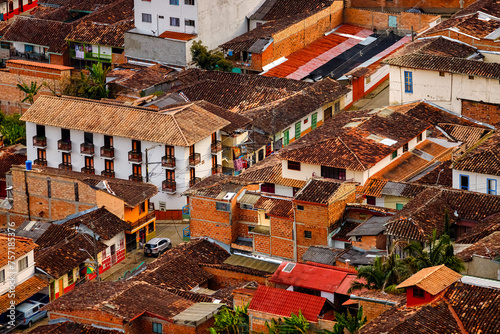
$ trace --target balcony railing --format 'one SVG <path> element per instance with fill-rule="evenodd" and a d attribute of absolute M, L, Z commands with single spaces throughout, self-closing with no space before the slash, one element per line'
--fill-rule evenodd
<path fill-rule="evenodd" d="M 175 157 L 163 156 L 162 159 L 162 167 L 167 168 L 175 168 L 176 164 L 176 162 Z"/>
<path fill-rule="evenodd" d="M 36 159 L 34 162 L 35 165 L 46 166 L 47 166 L 47 160 L 43 159 Z"/>
<path fill-rule="evenodd" d="M 59 169 L 68 170 L 70 170 L 71 172 L 72 168 L 72 165 L 70 164 L 65 163 L 61 163 L 60 165 L 59 163 Z"/>
<path fill-rule="evenodd" d="M 114 158 L 114 148 L 112 147 L 106 147 L 104 146 L 100 148 L 100 153 L 101 157 L 112 158 Z"/>
<path fill-rule="evenodd" d="M 82 143 L 80 146 L 80 152 L 81 154 L 92 155 L 94 154 L 94 145 L 90 143 Z"/>
<path fill-rule="evenodd" d="M 62 139 L 60 140 L 58 140 L 58 150 L 65 151 L 71 151 L 72 147 L 71 141 L 66 141 Z"/>
<path fill-rule="evenodd" d="M 77 53 L 74 49 L 70 49 L 70 57 L 72 58 L 79 59 L 94 60 L 96 61 L 111 62 L 113 56 L 105 54 L 101 54 L 94 52 L 81 52 Z"/>
<path fill-rule="evenodd" d="M 33 146 L 44 147 L 46 147 L 46 137 L 44 136 L 34 136 L 33 139 Z"/>
<path fill-rule="evenodd" d="M 155 218 L 155 214 L 154 211 L 152 211 L 145 216 L 141 218 L 134 222 L 128 222 L 129 224 L 129 231 L 131 231 L 147 223 Z"/>
<path fill-rule="evenodd" d="M 141 175 L 139 175 L 133 174 L 129 176 L 129 180 L 135 181 L 138 182 L 142 182 L 143 179 Z"/>
<path fill-rule="evenodd" d="M 174 181 L 164 180 L 162 183 L 162 189 L 164 192 L 171 193 L 175 193 L 176 191 L 176 182 Z"/>
<path fill-rule="evenodd" d="M 81 170 L 82 173 L 91 174 L 95 174 L 95 170 L 94 167 L 82 167 Z"/>
<path fill-rule="evenodd" d="M 115 172 L 113 171 L 107 171 L 105 170 L 101 172 L 102 177 L 103 176 L 110 177 L 114 178 L 115 176 Z"/>
<path fill-rule="evenodd" d="M 220 165 L 215 165 L 217 166 L 212 167 L 212 175 L 219 174 L 223 173 L 222 172 L 222 166 Z"/>
<path fill-rule="evenodd" d="M 201 181 L 201 178 L 197 177 L 194 178 L 189 181 L 189 186 L 191 187 L 195 185 L 197 183 Z"/>
<path fill-rule="evenodd" d="M 216 154 L 221 151 L 222 151 L 222 142 L 220 141 L 214 141 L 216 142 L 212 142 L 211 147 L 211 152 L 212 154 Z"/>
<path fill-rule="evenodd" d="M 128 152 L 128 160 L 132 162 L 142 162 L 142 152 L 132 150 Z"/>
<path fill-rule="evenodd" d="M 189 165 L 191 166 L 195 166 L 201 163 L 201 155 L 199 153 L 195 153 L 189 156 Z"/>

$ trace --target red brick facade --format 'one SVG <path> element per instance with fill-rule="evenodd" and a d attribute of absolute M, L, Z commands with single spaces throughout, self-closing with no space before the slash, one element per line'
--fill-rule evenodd
<path fill-rule="evenodd" d="M 268 277 L 263 277 L 234 271 L 226 270 L 219 268 L 214 268 L 210 266 L 202 265 L 202 269 L 215 276 L 209 282 L 209 289 L 216 290 L 232 286 L 238 285 L 242 283 L 251 281 L 255 281 L 261 285 L 269 285 Z"/>
<path fill-rule="evenodd" d="M 423 9 L 424 12 L 439 13 L 453 13 L 461 9 L 466 7 L 475 2 L 474 0 L 449 0 L 445 1 L 439 0 L 427 0 L 424 2 L 420 0 L 348 0 L 346 3 L 346 7 L 371 8 L 371 9 L 384 10 L 390 12 L 398 12 L 415 7 Z"/>
<path fill-rule="evenodd" d="M 500 105 L 496 104 L 491 104 L 487 103 L 470 101 L 466 100 L 462 100 L 462 115 L 466 116 L 485 123 L 496 126 L 500 125 Z"/>

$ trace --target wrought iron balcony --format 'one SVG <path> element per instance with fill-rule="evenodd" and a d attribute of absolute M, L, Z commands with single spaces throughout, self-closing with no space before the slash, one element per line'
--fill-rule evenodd
<path fill-rule="evenodd" d="M 59 139 L 57 145 L 58 143 L 58 150 L 65 151 L 71 151 L 72 147 L 71 141 L 67 141 L 62 139 Z"/>
<path fill-rule="evenodd" d="M 115 172 L 113 171 L 107 171 L 105 170 L 101 172 L 102 177 L 103 176 L 110 177 L 114 178 L 115 176 Z"/>
<path fill-rule="evenodd" d="M 114 148 L 112 147 L 106 147 L 104 146 L 100 148 L 100 153 L 101 157 L 110 158 L 114 158 Z"/>
<path fill-rule="evenodd" d="M 201 181 L 201 178 L 197 177 L 194 178 L 189 181 L 189 186 L 191 187 L 195 185 L 197 183 Z"/>
<path fill-rule="evenodd" d="M 72 168 L 72 165 L 70 164 L 65 163 L 61 163 L 60 165 L 59 163 L 59 169 L 68 170 L 70 170 L 71 172 Z"/>
<path fill-rule="evenodd" d="M 95 170 L 94 167 L 84 167 L 80 169 L 82 173 L 91 174 L 95 174 Z"/>
<path fill-rule="evenodd" d="M 191 166 L 195 166 L 201 163 L 201 155 L 199 153 L 195 153 L 189 156 L 189 165 Z"/>
<path fill-rule="evenodd" d="M 175 168 L 176 164 L 176 162 L 175 157 L 165 156 L 163 156 L 162 159 L 162 167 L 167 168 Z"/>
<path fill-rule="evenodd" d="M 36 159 L 35 161 L 34 159 L 34 164 L 37 165 L 43 166 L 47 166 L 47 160 L 45 159 Z"/>
<path fill-rule="evenodd" d="M 129 180 L 135 181 L 138 182 L 142 182 L 143 180 L 142 176 L 140 175 L 133 174 L 129 176 Z"/>
<path fill-rule="evenodd" d="M 222 151 L 222 142 L 220 141 L 214 141 L 216 142 L 212 142 L 211 147 L 211 152 L 212 154 L 216 154 L 221 151 Z"/>
<path fill-rule="evenodd" d="M 155 213 L 154 211 L 146 214 L 146 215 L 134 222 L 132 222 L 128 221 L 129 225 L 129 226 L 128 230 L 131 231 L 137 229 L 137 228 L 146 225 L 144 224 L 149 224 L 151 221 L 155 219 Z"/>
<path fill-rule="evenodd" d="M 128 160 L 131 162 L 142 162 L 142 152 L 132 150 L 128 152 Z"/>
<path fill-rule="evenodd" d="M 165 180 L 163 181 L 162 182 L 162 189 L 164 192 L 171 193 L 175 193 L 176 191 L 176 183 L 175 181 Z"/>
<path fill-rule="evenodd" d="M 94 153 L 94 144 L 88 143 L 82 143 L 80 146 L 80 153 L 82 154 L 89 155 L 93 155 Z"/>
<path fill-rule="evenodd" d="M 42 147 L 46 147 L 46 137 L 44 136 L 34 136 L 33 139 L 33 146 Z"/>
<path fill-rule="evenodd" d="M 222 172 L 222 167 L 221 165 L 217 165 L 213 167 L 212 168 L 212 175 L 219 174 L 223 173 Z"/>

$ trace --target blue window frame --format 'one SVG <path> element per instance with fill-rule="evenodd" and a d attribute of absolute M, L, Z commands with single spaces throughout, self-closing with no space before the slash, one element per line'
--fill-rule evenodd
<path fill-rule="evenodd" d="M 488 194 L 497 195 L 497 180 L 495 179 L 489 179 L 488 177 L 487 182 L 487 192 Z"/>
<path fill-rule="evenodd" d="M 406 71 L 404 72 L 405 88 L 405 93 L 413 93 L 413 87 L 412 76 L 412 72 L 408 71 Z"/>
<path fill-rule="evenodd" d="M 460 174 L 459 177 L 459 185 L 460 189 L 467 190 L 469 190 L 469 177 L 468 175 L 464 175 Z"/>
<path fill-rule="evenodd" d="M 179 0 L 170 0 L 170 5 L 179 5 Z"/>

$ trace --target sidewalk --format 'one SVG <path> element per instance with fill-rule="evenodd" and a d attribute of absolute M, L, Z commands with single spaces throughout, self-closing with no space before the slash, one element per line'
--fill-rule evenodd
<path fill-rule="evenodd" d="M 355 102 L 349 110 L 373 109 L 378 108 L 384 107 L 389 105 L 389 80 L 386 80 L 379 85 L 376 89 L 369 94 L 363 98 Z"/>

